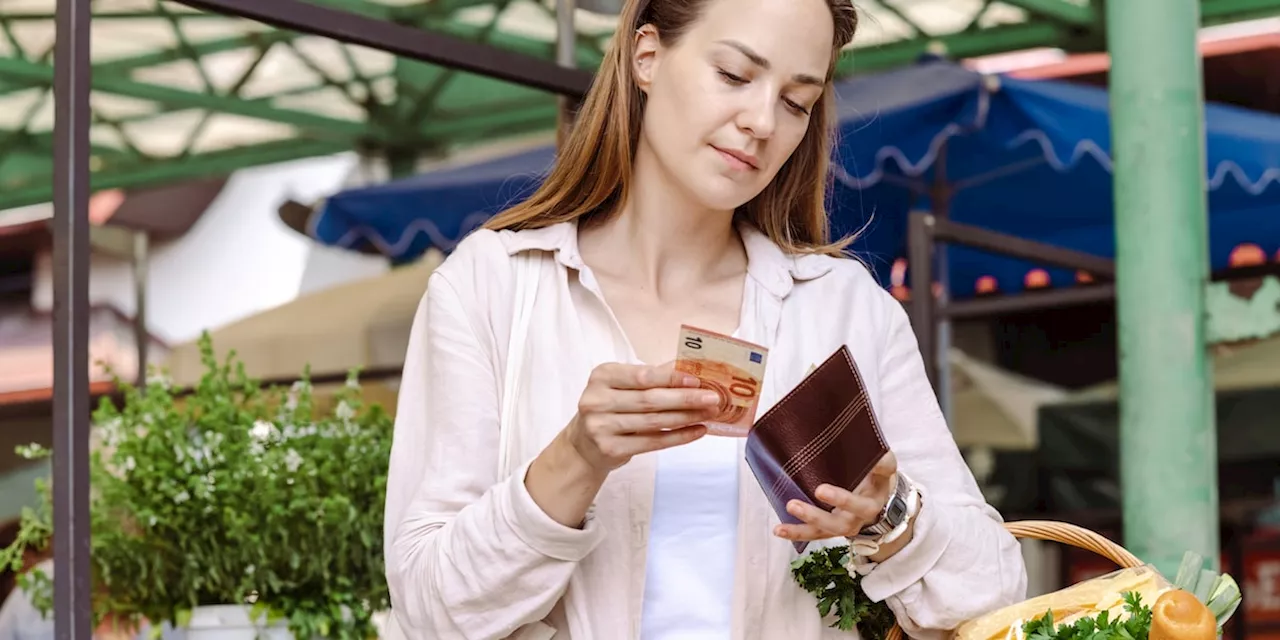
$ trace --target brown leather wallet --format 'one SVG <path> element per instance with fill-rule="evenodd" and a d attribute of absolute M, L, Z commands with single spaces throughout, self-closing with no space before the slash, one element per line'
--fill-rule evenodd
<path fill-rule="evenodd" d="M 816 488 L 825 483 L 853 490 L 888 451 L 865 387 L 847 346 L 843 346 L 801 381 L 791 392 L 756 421 L 748 436 L 745 459 L 781 521 L 792 525 L 802 522 L 785 510 L 789 500 L 798 499 L 828 510 L 832 509 L 815 497 Z M 805 541 L 795 541 L 796 552 L 803 552 L 807 545 Z"/>

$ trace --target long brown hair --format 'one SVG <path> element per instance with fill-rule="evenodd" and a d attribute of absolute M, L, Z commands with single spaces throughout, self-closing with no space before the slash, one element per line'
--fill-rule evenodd
<path fill-rule="evenodd" d="M 653 24 L 664 44 L 673 45 L 700 16 L 707 0 L 627 0 L 619 19 L 616 34 L 551 171 L 531 197 L 493 217 L 484 226 L 491 229 L 532 229 L 575 220 L 587 221 L 612 214 L 626 201 L 631 184 L 633 158 L 638 145 L 644 100 L 634 78 L 634 32 L 643 25 Z M 854 36 L 858 20 L 851 0 L 825 0 L 833 13 L 835 34 L 826 90 L 812 109 L 808 129 L 795 151 L 764 191 L 737 210 L 737 215 L 755 226 L 787 252 L 841 254 L 852 238 L 831 242 L 824 199 L 827 190 L 834 112 L 830 81 L 840 51 Z"/>

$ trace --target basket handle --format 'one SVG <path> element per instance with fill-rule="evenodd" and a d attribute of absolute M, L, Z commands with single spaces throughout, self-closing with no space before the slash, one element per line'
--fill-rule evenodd
<path fill-rule="evenodd" d="M 1144 565 L 1142 561 L 1121 546 L 1090 530 L 1067 523 L 1051 521 L 1028 521 L 1007 522 L 1004 526 L 1015 538 L 1042 540 L 1064 544 L 1093 552 L 1116 563 L 1122 569 L 1134 568 Z M 900 626 L 895 624 L 886 636 L 885 640 L 904 640 L 905 636 Z"/>

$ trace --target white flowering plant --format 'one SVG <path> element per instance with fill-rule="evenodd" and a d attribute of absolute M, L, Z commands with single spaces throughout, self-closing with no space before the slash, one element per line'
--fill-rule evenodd
<path fill-rule="evenodd" d="M 152 376 L 143 391 L 118 380 L 123 392 L 122 407 L 104 400 L 94 414 L 94 446 L 91 455 L 91 540 L 95 624 L 103 619 L 185 625 L 194 606 L 245 603 L 269 621 L 286 620 L 295 638 L 375 638 L 371 615 L 390 607 L 382 551 L 382 518 L 393 420 L 378 406 L 363 404 L 355 372 L 328 404 L 315 398 L 307 378 L 289 388 L 265 387 L 247 375 L 232 353 L 219 363 L 207 335 L 200 342 L 206 373 L 191 393 L 181 398 L 163 376 Z M 49 491 L 42 485 L 43 506 L 25 511 L 17 543 L 0 553 L 0 565 L 19 567 L 25 547 L 47 547 L 53 533 Z M 30 573 L 24 581 L 38 606 L 47 609 L 51 602 L 50 577 Z M 27 448 L 28 456 L 49 453 Z"/>

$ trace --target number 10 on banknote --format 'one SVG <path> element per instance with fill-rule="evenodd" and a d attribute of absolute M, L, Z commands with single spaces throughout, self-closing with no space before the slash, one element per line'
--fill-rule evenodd
<path fill-rule="evenodd" d="M 701 382 L 701 387 L 715 391 L 720 397 L 719 411 L 715 418 L 705 423 L 709 434 L 746 438 L 754 422 L 767 360 L 767 350 L 760 346 L 717 333 L 685 325 L 681 329 L 676 364 L 676 370 L 696 376 Z"/>

